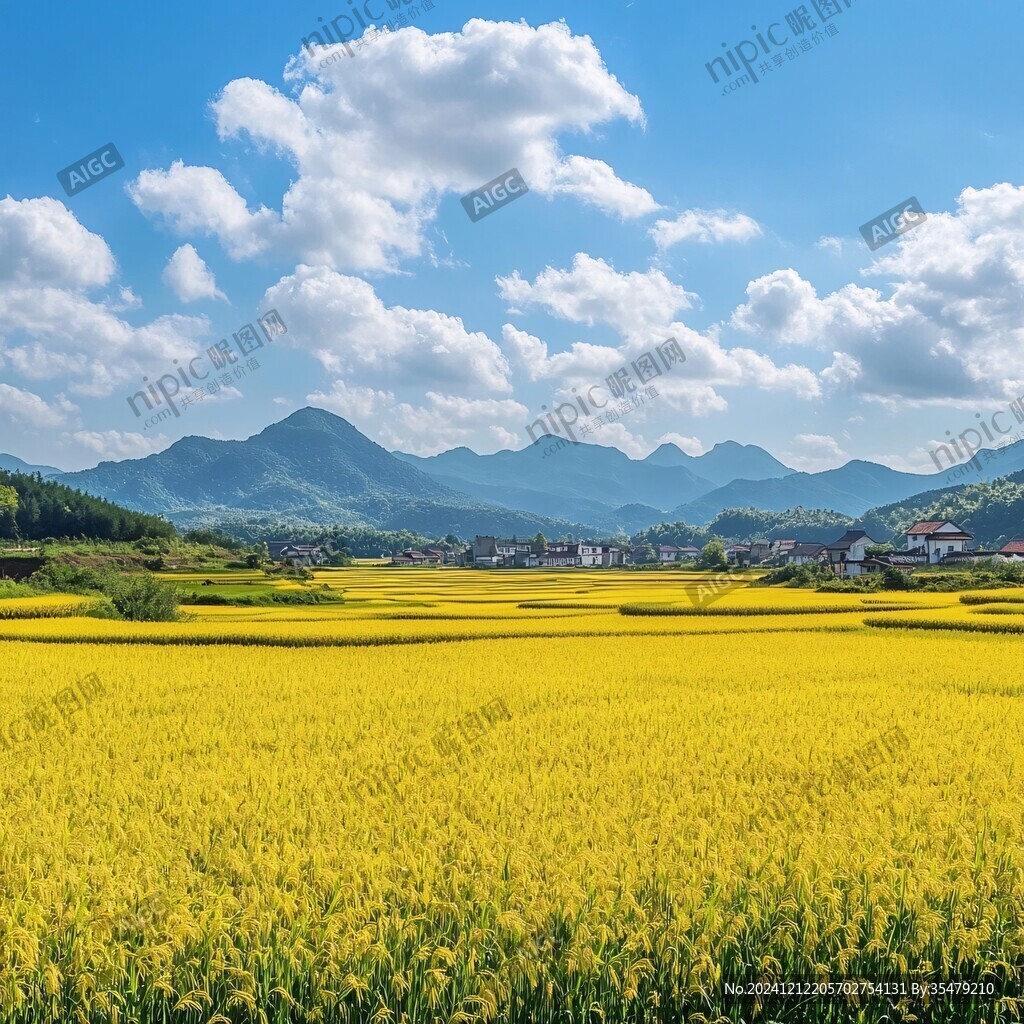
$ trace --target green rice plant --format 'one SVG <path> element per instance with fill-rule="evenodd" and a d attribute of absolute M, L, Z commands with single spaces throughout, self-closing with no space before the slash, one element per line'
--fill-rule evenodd
<path fill-rule="evenodd" d="M 726 606 L 716 605 L 704 607 L 697 607 L 681 605 L 626 604 L 619 607 L 620 614 L 630 616 L 725 616 L 729 617 L 828 614 L 855 614 L 864 610 L 860 607 L 852 605 L 788 606 Z M 906 610 L 906 605 L 893 603 L 887 606 L 876 606 L 875 610 L 897 611 Z"/>
<path fill-rule="evenodd" d="M 1008 593 L 1004 591 L 999 593 L 998 596 L 991 596 L 976 594 L 963 594 L 959 598 L 960 603 L 967 605 L 1000 604 L 1024 604 L 1024 593 Z"/>

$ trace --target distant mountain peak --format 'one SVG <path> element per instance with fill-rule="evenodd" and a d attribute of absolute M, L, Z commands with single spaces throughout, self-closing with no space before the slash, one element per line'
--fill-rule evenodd
<path fill-rule="evenodd" d="M 343 418 L 325 410 L 307 406 L 241 442 L 192 437 L 182 439 L 164 451 L 142 459 L 104 463 L 94 469 L 61 476 L 61 481 L 109 500 L 119 499 L 127 508 L 173 515 L 180 521 L 203 521 L 226 513 L 306 521 L 320 525 L 360 522 L 384 529 L 418 529 L 438 535 L 454 531 L 470 536 L 475 532 L 506 533 L 577 528 L 574 522 L 514 510 L 475 499 L 434 479 L 384 449 Z"/>
<path fill-rule="evenodd" d="M 43 476 L 58 475 L 64 471 L 50 466 L 34 465 L 30 464 L 10 454 L 0 453 L 0 470 L 28 474 L 39 473 Z"/>
<path fill-rule="evenodd" d="M 266 429 L 285 427 L 323 428 L 334 429 L 342 427 L 354 430 L 356 429 L 350 422 L 338 415 L 318 407 L 307 406 L 295 411 L 284 419 L 269 425 Z"/>

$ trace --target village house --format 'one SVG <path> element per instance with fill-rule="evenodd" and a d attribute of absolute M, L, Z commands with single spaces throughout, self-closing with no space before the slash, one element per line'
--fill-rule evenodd
<path fill-rule="evenodd" d="M 792 540 L 776 539 L 771 542 L 770 549 L 770 557 L 775 560 L 784 563 L 789 552 L 798 546 L 798 541 Z"/>
<path fill-rule="evenodd" d="M 771 557 L 771 545 L 765 541 L 754 541 L 750 543 L 749 556 L 749 561 L 750 565 L 758 565 Z"/>
<path fill-rule="evenodd" d="M 488 568 L 495 568 L 502 564 L 502 558 L 498 552 L 496 540 L 493 536 L 476 536 L 471 547 L 467 552 L 468 564 Z"/>
<path fill-rule="evenodd" d="M 878 542 L 869 537 L 865 530 L 849 530 L 836 541 L 826 546 L 827 561 L 835 574 L 841 577 L 862 575 L 876 570 L 863 566 L 867 557 L 866 548 L 879 546 Z"/>
<path fill-rule="evenodd" d="M 540 554 L 538 558 L 540 567 L 574 567 L 582 565 L 579 543 L 560 543 L 549 545 L 548 549 Z"/>
<path fill-rule="evenodd" d="M 531 553 L 532 547 L 530 542 L 505 539 L 497 539 L 495 543 L 496 549 L 505 567 L 514 567 L 517 563 L 517 559 L 527 556 Z"/>
<path fill-rule="evenodd" d="M 467 550 L 461 564 L 471 565 L 486 568 L 535 568 L 541 566 L 540 555 L 544 549 L 530 542 L 486 536 L 477 536 L 471 548 Z"/>
<path fill-rule="evenodd" d="M 905 533 L 906 540 L 905 549 L 907 553 L 923 554 L 928 564 L 939 564 L 949 556 L 966 553 L 968 543 L 974 538 L 955 523 L 948 521 L 919 522 Z"/>
<path fill-rule="evenodd" d="M 326 555 L 320 546 L 316 545 L 297 544 L 285 541 L 269 541 L 267 545 L 269 555 L 272 561 L 301 566 L 322 566 L 326 561 Z"/>
<path fill-rule="evenodd" d="M 1024 561 L 1024 540 L 1020 539 L 1016 539 L 1007 543 L 999 550 L 998 555 L 1007 560 L 1012 561 Z"/>
<path fill-rule="evenodd" d="M 391 565 L 402 566 L 443 565 L 445 559 L 444 552 L 437 549 L 427 549 L 421 552 L 413 549 L 405 549 L 402 553 L 394 555 L 391 560 Z"/>
<path fill-rule="evenodd" d="M 621 566 L 625 564 L 625 553 L 619 548 L 609 545 L 602 545 L 586 540 L 578 542 L 562 541 L 552 542 L 545 547 L 525 541 L 508 540 L 477 536 L 465 557 L 465 564 L 488 568 L 593 567 Z"/>
<path fill-rule="evenodd" d="M 624 564 L 624 554 L 619 548 L 606 545 L 596 545 L 591 542 L 583 541 L 580 546 L 580 564 L 585 567 L 606 567 Z"/>
<path fill-rule="evenodd" d="M 658 555 L 659 562 L 664 564 L 677 562 L 694 560 L 699 557 L 700 551 L 696 547 L 690 546 L 658 545 L 655 549 Z"/>
<path fill-rule="evenodd" d="M 750 547 L 745 545 L 733 545 L 725 549 L 727 561 L 730 565 L 735 565 L 739 567 L 749 564 L 750 558 Z"/>
<path fill-rule="evenodd" d="M 890 568 L 895 568 L 909 575 L 918 567 L 925 564 L 924 556 L 914 553 L 900 552 L 889 552 L 891 553 L 866 558 L 860 565 L 860 574 L 867 575 L 884 571 Z"/>
<path fill-rule="evenodd" d="M 823 544 L 809 543 L 797 543 L 785 553 L 785 564 L 790 565 L 800 566 L 821 561 L 825 548 Z"/>

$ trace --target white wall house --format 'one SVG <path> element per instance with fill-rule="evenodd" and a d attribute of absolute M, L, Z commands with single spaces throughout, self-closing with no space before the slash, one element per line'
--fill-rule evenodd
<path fill-rule="evenodd" d="M 819 561 L 825 549 L 824 545 L 811 543 L 803 543 L 795 546 L 786 553 L 786 564 L 800 566 L 810 563 Z"/>
<path fill-rule="evenodd" d="M 581 565 L 580 544 L 575 544 L 560 543 L 549 547 L 547 551 L 541 553 L 538 560 L 541 567 L 573 567 Z"/>
<path fill-rule="evenodd" d="M 867 557 L 866 552 L 867 547 L 878 546 L 878 542 L 869 537 L 864 530 L 850 530 L 836 541 L 826 547 L 829 563 L 837 576 L 854 576 L 866 573 L 863 563 Z"/>
<path fill-rule="evenodd" d="M 962 553 L 968 550 L 967 546 L 974 536 L 966 532 L 958 524 L 948 521 L 919 522 L 906 532 L 906 543 L 905 550 L 909 552 L 924 552 L 930 565 L 940 562 L 945 556 Z"/>
<path fill-rule="evenodd" d="M 1024 561 L 1024 540 L 1016 539 L 1002 546 L 998 553 L 1003 558 L 1010 561 Z"/>
<path fill-rule="evenodd" d="M 311 545 L 294 545 L 290 544 L 282 547 L 280 551 L 279 560 L 293 565 L 308 566 L 318 566 L 323 565 L 326 559 L 322 550 L 319 546 Z"/>
<path fill-rule="evenodd" d="M 582 542 L 579 546 L 580 560 L 579 564 L 584 567 L 601 567 L 624 564 L 620 549 L 611 546 Z"/>

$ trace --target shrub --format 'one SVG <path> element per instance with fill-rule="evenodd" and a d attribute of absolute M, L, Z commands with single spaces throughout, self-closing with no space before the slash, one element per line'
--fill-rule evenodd
<path fill-rule="evenodd" d="M 727 567 L 727 559 L 723 543 L 717 540 L 710 540 L 702 549 L 696 563 L 697 569 L 723 569 Z"/>
<path fill-rule="evenodd" d="M 911 589 L 911 584 L 906 574 L 891 565 L 882 572 L 882 589 L 889 590 L 907 590 Z"/>
<path fill-rule="evenodd" d="M 794 587 L 808 586 L 820 581 L 830 582 L 836 579 L 830 568 L 822 563 L 814 562 L 800 566 L 788 565 L 772 571 L 757 581 L 757 585 L 770 585 L 787 584 Z"/>
<path fill-rule="evenodd" d="M 131 621 L 164 622 L 176 621 L 180 618 L 179 608 L 181 596 L 176 587 L 160 582 L 148 573 L 128 575 L 109 571 L 103 576 L 101 590 L 107 596 L 122 618 Z"/>

